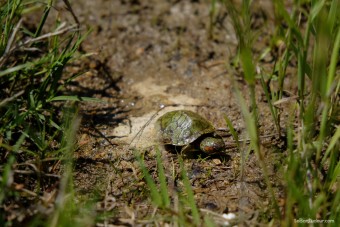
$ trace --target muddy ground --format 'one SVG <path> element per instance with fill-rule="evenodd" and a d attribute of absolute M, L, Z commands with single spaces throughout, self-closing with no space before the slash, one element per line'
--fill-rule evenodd
<path fill-rule="evenodd" d="M 234 87 L 238 86 L 247 101 L 250 96 L 246 83 L 242 78 L 242 70 L 235 66 L 237 46 L 237 39 L 228 13 L 223 5 L 217 4 L 217 12 L 214 18 L 214 26 L 210 34 L 209 1 L 164 1 L 122 0 L 118 1 L 99 0 L 95 1 L 75 0 L 72 5 L 84 31 L 90 28 L 94 29 L 82 46 L 82 51 L 93 54 L 89 57 L 77 61 L 66 70 L 71 73 L 85 72 L 69 87 L 85 96 L 98 97 L 106 102 L 100 103 L 83 103 L 81 108 L 82 120 L 74 179 L 76 192 L 80 200 L 98 199 L 98 211 L 107 211 L 105 223 L 134 225 L 150 218 L 153 208 L 134 152 L 144 155 L 146 165 L 157 182 L 155 147 L 160 144 L 157 140 L 153 129 L 155 120 L 164 113 L 176 109 L 188 109 L 197 112 L 212 122 L 216 128 L 227 128 L 224 116 L 228 116 L 241 138 L 246 141 L 248 137 L 238 103 L 234 95 Z M 218 216 L 224 213 L 236 213 L 240 219 L 240 223 L 254 224 L 259 222 L 266 223 L 273 217 L 272 199 L 268 191 L 258 159 L 247 143 L 242 143 L 241 149 L 229 148 L 225 156 L 209 157 L 199 154 L 193 158 L 185 158 L 184 162 L 193 188 L 198 206 L 203 213 L 211 211 Z M 284 144 L 278 138 L 263 90 L 258 83 L 256 98 L 259 109 L 259 134 L 264 136 L 262 150 L 264 154 L 270 180 L 278 202 L 283 196 L 283 190 L 280 158 L 284 153 Z M 269 1 L 254 1 L 252 9 L 252 29 L 256 32 L 254 52 L 257 56 L 270 44 L 269 33 L 273 31 L 273 9 Z M 166 151 L 163 146 L 159 146 L 170 186 L 180 187 L 176 176 L 180 174 L 178 155 Z M 274 65 L 275 54 L 272 50 L 257 66 L 266 74 L 270 74 Z M 72 23 L 72 17 L 60 5 L 61 13 Z M 233 140 L 228 130 L 223 134 L 226 141 L 231 144 Z M 241 154 L 248 154 L 245 164 L 241 164 Z M 283 128 L 286 115 L 282 111 L 281 122 Z M 285 86 L 294 93 L 294 86 L 287 84 Z M 223 224 L 223 219 L 216 218 L 216 223 Z"/>

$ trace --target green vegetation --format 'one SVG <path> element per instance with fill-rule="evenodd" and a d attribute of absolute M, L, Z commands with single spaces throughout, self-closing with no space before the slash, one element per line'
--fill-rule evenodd
<path fill-rule="evenodd" d="M 183 166 L 183 161 L 181 161 L 181 176 L 183 184 L 182 192 L 177 192 L 172 183 L 174 180 L 175 176 L 169 176 L 170 179 L 167 179 L 164 169 L 159 149 L 157 149 L 157 176 L 160 185 L 158 189 L 156 182 L 152 177 L 145 165 L 142 157 L 139 157 L 139 163 L 150 192 L 152 203 L 158 208 L 158 212 L 159 216 L 152 217 L 156 223 L 161 223 L 165 221 L 172 224 L 180 223 L 182 226 L 189 225 L 193 222 L 197 225 L 201 224 L 199 212 L 194 199 L 194 195 L 189 181 L 185 170 Z M 173 198 L 177 202 L 170 203 Z M 167 183 L 168 180 L 170 183 Z"/>
<path fill-rule="evenodd" d="M 251 145 L 257 155 L 264 173 L 267 185 L 273 200 L 273 206 L 276 211 L 276 219 L 281 220 L 282 224 L 288 226 L 293 225 L 296 219 L 321 219 L 334 221 L 331 225 L 339 223 L 340 211 L 339 170 L 340 166 L 339 157 L 339 95 L 340 79 L 337 67 L 339 60 L 340 31 L 339 26 L 339 4 L 338 0 L 328 1 L 296 1 L 290 13 L 284 8 L 284 1 L 278 0 L 274 1 L 275 11 L 276 30 L 272 35 L 272 42 L 284 46 L 283 52 L 277 57 L 272 73 L 254 69 L 261 68 L 260 58 L 252 52 L 255 36 L 251 29 L 250 8 L 250 1 L 243 1 L 242 7 L 238 10 L 230 1 L 222 1 L 231 15 L 239 43 L 239 61 L 244 73 L 244 79 L 249 87 L 252 112 L 249 112 L 246 103 L 239 90 L 235 88 L 235 94 L 240 103 L 240 105 L 251 141 Z M 269 181 L 259 141 L 258 124 L 258 111 L 254 88 L 259 77 L 278 132 L 286 138 L 288 146 L 287 160 L 283 164 L 285 168 L 286 186 L 285 210 L 281 212 Z M 287 124 L 286 134 L 281 134 L 285 131 L 281 129 L 279 115 L 275 103 L 283 100 L 285 80 L 296 81 L 298 94 L 297 102 L 291 99 L 290 111 L 291 115 Z M 295 60 L 297 61 L 297 75 L 287 76 L 288 65 Z M 275 80 L 279 83 L 278 90 L 269 90 L 263 78 L 268 78 L 269 83 Z M 301 23 L 301 18 L 306 18 L 306 23 Z M 260 56 L 267 54 L 269 50 L 265 50 Z M 275 51 L 273 46 L 271 51 Z"/>
<path fill-rule="evenodd" d="M 235 60 L 235 67 L 241 66 L 244 80 L 249 87 L 249 97 L 243 97 L 234 80 L 235 95 L 238 99 L 250 139 L 250 146 L 254 151 L 258 158 L 272 202 L 273 216 L 265 221 L 286 226 L 296 225 L 296 219 L 335 220 L 330 226 L 340 223 L 340 162 L 339 91 L 340 87 L 339 62 L 340 39 L 339 12 L 340 4 L 338 0 L 318 1 L 295 1 L 290 12 L 284 7 L 284 0 L 274 0 L 275 29 L 271 34 L 271 46 L 259 53 L 254 52 L 253 47 L 256 40 L 256 35 L 251 26 L 251 1 L 244 0 L 242 6 L 238 8 L 228 0 L 211 0 L 209 35 L 213 37 L 215 15 L 217 11 L 216 4 L 223 4 L 231 17 L 239 43 L 238 54 Z M 53 30 L 45 33 L 45 26 L 50 16 L 53 0 L 43 4 L 35 1 L 13 0 L 0 3 L 1 32 L 0 49 L 0 222 L 1 226 L 12 226 L 18 223 L 6 220 L 5 205 L 11 202 L 33 203 L 28 197 L 34 197 L 40 202 L 50 203 L 40 195 L 47 189 L 56 191 L 55 208 L 48 216 L 38 216 L 31 222 L 31 226 L 92 226 L 96 219 L 92 204 L 84 208 L 77 207 L 72 180 L 73 163 L 72 159 L 77 131 L 80 121 L 77 115 L 77 101 L 92 100 L 91 98 L 64 95 L 65 87 L 77 75 L 67 77 L 62 73 L 67 64 L 79 55 L 78 50 L 85 36 L 78 31 L 77 26 L 67 26 L 56 17 Z M 164 169 L 160 153 L 157 149 L 156 161 L 157 167 L 156 174 L 151 174 L 142 157 L 136 154 L 142 175 L 149 189 L 150 200 L 155 207 L 155 214 L 148 223 L 170 223 L 174 225 L 185 226 L 189 225 L 198 226 L 204 222 L 206 226 L 214 226 L 214 218 L 204 213 L 197 207 L 192 189 L 182 160 L 180 160 L 180 180 L 182 184 L 178 192 L 171 183 L 175 179 L 174 173 Z M 277 133 L 287 142 L 287 149 L 282 151 L 286 157 L 282 164 L 285 182 L 285 192 L 284 205 L 280 206 L 270 181 L 261 146 L 261 138 L 258 130 L 260 110 L 257 103 L 256 85 L 261 85 L 270 109 Z M 22 17 L 41 8 L 43 12 L 38 27 L 31 27 L 23 23 Z M 269 73 L 261 65 L 261 59 L 272 51 L 276 53 L 275 63 Z M 287 102 L 289 115 L 287 122 L 281 122 L 278 103 Z M 286 98 L 285 83 L 297 84 L 297 95 Z M 236 142 L 239 138 L 230 120 L 226 116 L 226 122 Z M 54 167 L 63 168 L 63 175 L 59 176 L 49 173 L 49 169 Z M 292 62 L 296 62 L 296 74 L 288 75 L 287 70 Z M 28 177 L 17 177 L 18 173 L 27 174 Z M 246 99 L 250 100 L 251 112 L 246 103 Z M 278 83 L 276 89 L 272 89 L 271 83 Z M 73 16 L 69 3 L 64 1 Z M 59 183 L 58 187 L 53 186 L 56 179 Z M 241 173 L 246 161 L 242 160 Z M 240 157 L 247 158 L 248 154 L 243 153 Z M 64 164 L 60 167 L 60 160 Z"/>
<path fill-rule="evenodd" d="M 44 2 L 15 0 L 1 2 L 0 16 L 1 20 L 0 63 L 0 164 L 0 220 L 1 226 L 19 225 L 14 221 L 6 220 L 7 212 L 5 208 L 17 203 L 24 207 L 20 212 L 25 212 L 24 203 L 34 203 L 29 198 L 34 197 L 46 206 L 50 203 L 47 198 L 41 196 L 45 190 L 57 191 L 55 182 L 59 182 L 59 176 L 54 174 L 48 169 L 60 167 L 59 161 L 63 162 L 64 173 L 62 177 L 57 195 L 56 209 L 51 216 L 50 226 L 58 226 L 62 223 L 69 223 L 75 210 L 74 198 L 68 195 L 73 191 L 70 187 L 72 168 L 72 159 L 74 148 L 76 132 L 80 122 L 77 116 L 77 105 L 73 101 L 82 99 L 74 96 L 61 95 L 65 87 L 75 76 L 66 77 L 63 73 L 65 66 L 76 57 L 78 49 L 85 36 L 80 34 L 76 25 L 67 26 L 56 17 L 52 31 L 46 31 L 45 26 L 50 16 L 53 1 Z M 43 12 L 38 26 L 23 23 L 23 17 L 39 11 Z M 32 225 L 39 225 L 46 217 L 32 221 Z M 72 212 L 64 213 L 65 209 Z M 69 101 L 66 106 L 64 101 Z M 68 214 L 67 219 L 64 214 Z"/>
<path fill-rule="evenodd" d="M 220 215 L 212 212 L 211 213 L 203 212 L 197 207 L 192 187 L 188 175 L 181 157 L 179 157 L 180 171 L 179 181 L 176 180 L 176 170 L 174 165 L 172 169 L 166 171 L 164 168 L 161 155 L 159 149 L 156 149 L 157 169 L 154 179 L 145 164 L 143 157 L 138 154 L 136 150 L 136 155 L 151 196 L 151 201 L 155 207 L 155 211 L 152 218 L 148 222 L 158 225 L 166 223 L 175 226 L 177 225 L 182 226 L 199 226 L 204 222 L 206 226 L 214 226 L 213 217 L 218 217 L 220 223 L 225 223 L 227 220 Z M 175 181 L 180 185 L 175 186 Z M 159 187 L 157 185 L 158 181 Z"/>

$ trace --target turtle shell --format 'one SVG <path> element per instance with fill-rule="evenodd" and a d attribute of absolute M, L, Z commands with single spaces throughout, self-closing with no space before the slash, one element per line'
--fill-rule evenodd
<path fill-rule="evenodd" d="M 183 146 L 187 145 L 191 143 L 204 134 L 212 133 L 216 130 L 211 123 L 196 113 L 186 110 L 177 110 L 175 111 L 167 112 L 157 120 L 155 126 L 159 136 L 165 144 L 169 144 L 177 146 Z"/>

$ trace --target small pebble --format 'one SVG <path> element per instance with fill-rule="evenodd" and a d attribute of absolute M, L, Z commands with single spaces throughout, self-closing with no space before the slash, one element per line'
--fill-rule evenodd
<path fill-rule="evenodd" d="M 227 214 L 223 214 L 222 217 L 228 220 L 231 220 L 237 217 L 236 216 L 234 213 L 229 213 Z"/>

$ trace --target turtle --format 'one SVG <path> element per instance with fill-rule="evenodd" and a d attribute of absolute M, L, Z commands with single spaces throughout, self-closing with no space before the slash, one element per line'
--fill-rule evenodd
<path fill-rule="evenodd" d="M 174 110 L 166 113 L 156 120 L 155 126 L 158 136 L 162 142 L 166 145 L 170 145 L 177 146 L 181 147 L 181 151 L 184 152 L 191 150 L 197 150 L 198 144 L 201 151 L 209 155 L 221 153 L 225 150 L 225 144 L 221 136 L 217 135 L 214 126 L 207 120 L 198 114 L 194 112 L 187 110 Z"/>

